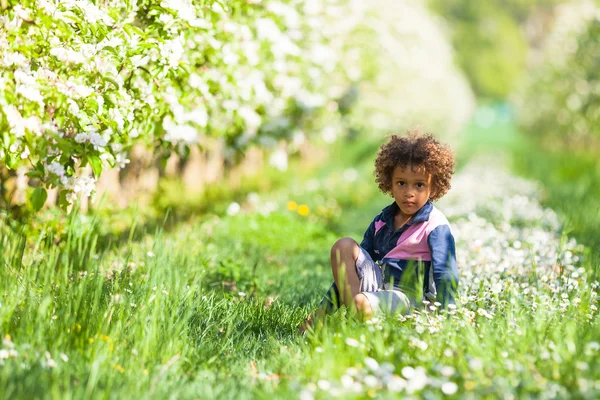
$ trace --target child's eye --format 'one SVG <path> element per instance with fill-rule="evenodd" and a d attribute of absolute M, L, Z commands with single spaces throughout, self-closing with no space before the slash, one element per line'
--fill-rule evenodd
<path fill-rule="evenodd" d="M 398 183 L 400 186 L 404 186 L 405 184 L 405 182 L 403 181 L 398 181 Z"/>
<path fill-rule="evenodd" d="M 424 183 L 417 183 L 417 187 L 420 188 L 424 187 L 425 186 Z"/>

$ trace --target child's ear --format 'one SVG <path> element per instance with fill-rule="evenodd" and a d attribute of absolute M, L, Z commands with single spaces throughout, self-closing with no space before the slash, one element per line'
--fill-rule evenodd
<path fill-rule="evenodd" d="M 430 193 L 429 200 L 431 200 L 436 197 L 437 192 L 437 188 L 435 186 L 431 189 Z"/>

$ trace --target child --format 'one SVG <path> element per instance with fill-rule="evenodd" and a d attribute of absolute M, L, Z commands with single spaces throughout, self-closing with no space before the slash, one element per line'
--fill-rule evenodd
<path fill-rule="evenodd" d="M 334 282 L 315 314 L 316 319 L 323 315 L 334 311 L 342 304 L 355 309 L 366 318 L 380 311 L 407 313 L 420 302 L 421 279 L 424 300 L 446 304 L 454 303 L 454 295 L 458 282 L 454 239 L 447 219 L 432 203 L 448 192 L 454 168 L 453 154 L 449 147 L 440 143 L 431 135 L 412 130 L 405 138 L 393 135 L 389 141 L 380 147 L 375 162 L 376 181 L 380 190 L 394 198 L 394 202 L 376 216 L 369 226 L 360 245 L 350 237 L 339 239 L 331 248 L 331 263 Z M 300 331 L 312 325 L 313 319 L 310 315 Z"/>

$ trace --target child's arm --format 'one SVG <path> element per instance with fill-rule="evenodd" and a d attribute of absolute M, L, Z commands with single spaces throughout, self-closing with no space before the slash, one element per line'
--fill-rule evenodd
<path fill-rule="evenodd" d="M 437 299 L 444 307 L 448 304 L 454 304 L 454 297 L 458 284 L 458 272 L 455 253 L 455 243 L 454 238 L 448 225 L 440 225 L 433 230 L 429 235 L 428 242 L 431 252 L 431 267 L 433 271 L 433 276 L 437 292 Z"/>

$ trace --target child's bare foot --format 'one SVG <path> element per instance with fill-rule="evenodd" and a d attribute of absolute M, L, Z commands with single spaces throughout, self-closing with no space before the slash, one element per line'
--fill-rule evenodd
<path fill-rule="evenodd" d="M 298 331 L 300 334 L 304 334 L 307 330 L 312 329 L 317 325 L 323 325 L 323 319 L 326 314 L 324 310 L 319 308 L 313 313 L 309 314 L 304 323 L 299 326 Z"/>
<path fill-rule="evenodd" d="M 299 326 L 298 331 L 299 334 L 303 334 L 310 328 L 312 328 L 313 324 L 314 323 L 312 314 L 309 314 L 304 323 L 303 323 Z"/>

